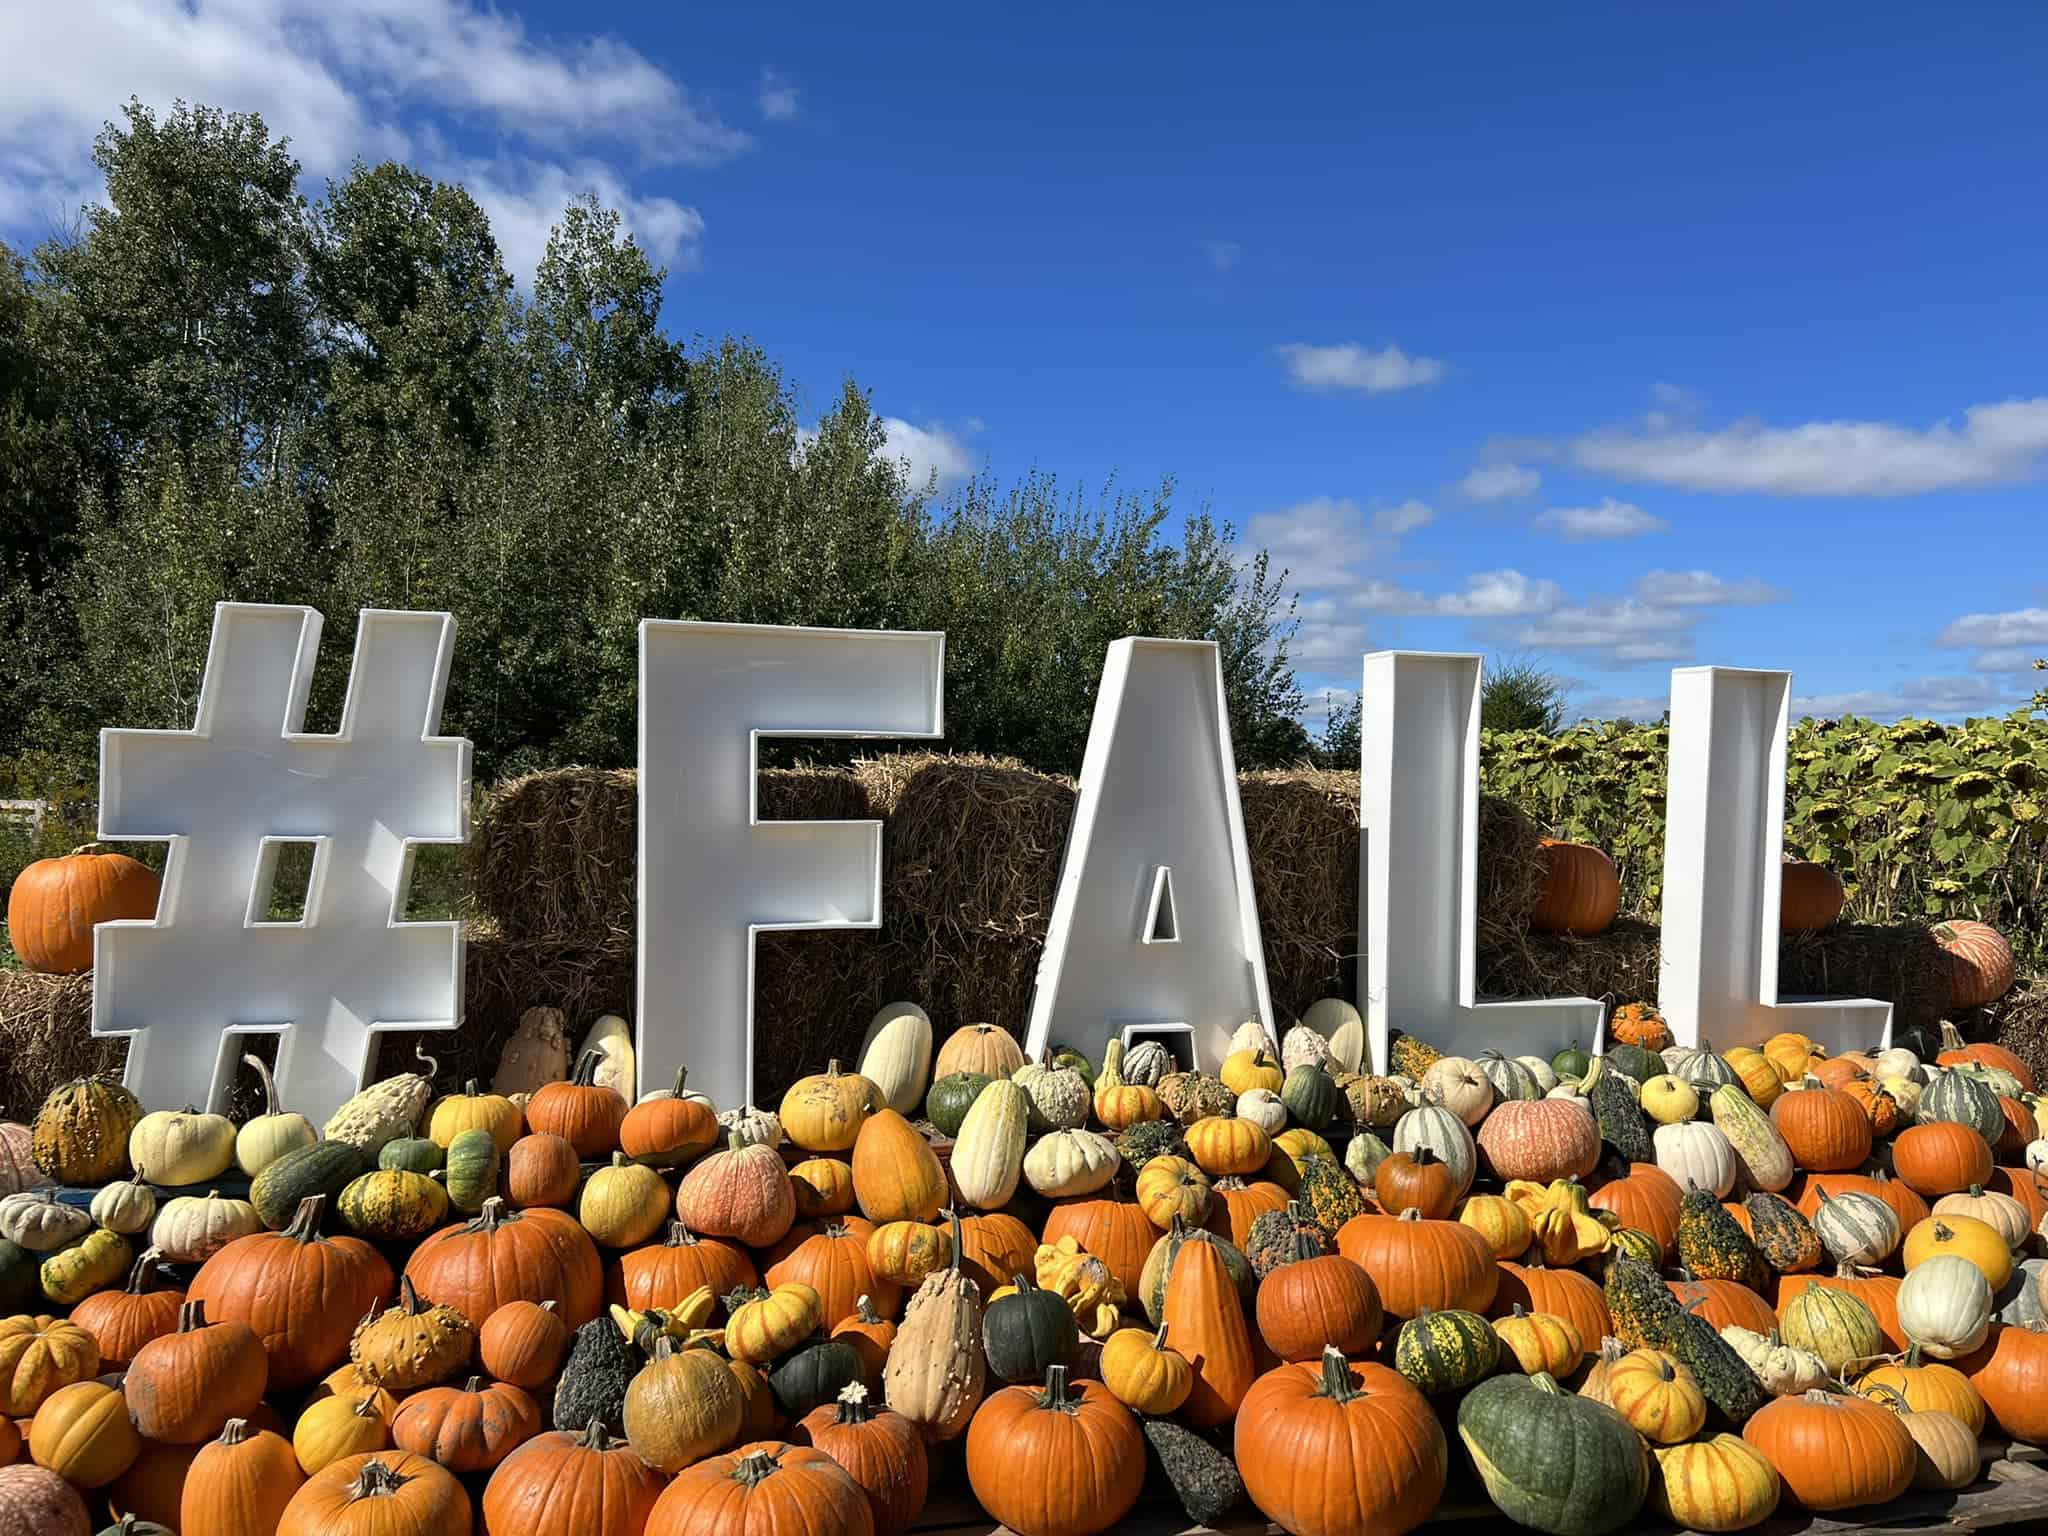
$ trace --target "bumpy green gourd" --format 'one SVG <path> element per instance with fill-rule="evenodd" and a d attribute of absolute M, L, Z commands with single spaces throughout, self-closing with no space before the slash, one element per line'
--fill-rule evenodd
<path fill-rule="evenodd" d="M 1599 1126 L 1602 1140 L 1626 1163 L 1655 1161 L 1649 1122 L 1627 1084 L 1602 1061 L 1596 1063 L 1583 1089 Z"/>
<path fill-rule="evenodd" d="M 642 1358 L 610 1317 L 602 1315 L 578 1328 L 559 1378 L 552 1409 L 553 1427 L 565 1431 L 600 1419 L 613 1434 L 623 1436 L 623 1409 L 627 1387 L 642 1365 Z"/>
<path fill-rule="evenodd" d="M 1236 1512 L 1248 1510 L 1247 1492 L 1231 1458 L 1200 1434 L 1169 1419 L 1147 1418 L 1141 1423 L 1149 1452 L 1189 1519 L 1201 1525 L 1221 1526 Z"/>
<path fill-rule="evenodd" d="M 1501 1345 L 1497 1333 L 1485 1318 L 1463 1309 L 1434 1312 L 1425 1309 L 1416 1317 L 1402 1324 L 1397 1335 L 1394 1358 L 1395 1368 L 1421 1391 L 1429 1395 L 1457 1392 L 1473 1385 L 1492 1373 L 1499 1361 Z"/>
<path fill-rule="evenodd" d="M 1713 1195 L 1694 1186 L 1685 1191 L 1681 1203 L 1677 1240 L 1680 1262 L 1695 1278 L 1731 1280 L 1761 1293 L 1769 1283 L 1769 1268 L 1755 1243 Z"/>
<path fill-rule="evenodd" d="M 1758 1379 L 1731 1346 L 1697 1312 L 1682 1305 L 1651 1266 L 1625 1256 L 1611 1258 L 1604 1277 L 1603 1292 L 1616 1337 L 1631 1348 L 1651 1347 L 1669 1353 L 1690 1369 L 1714 1408 L 1736 1428 L 1762 1407 L 1766 1399 Z"/>
<path fill-rule="evenodd" d="M 1327 1232 L 1334 1234 L 1349 1220 L 1365 1212 L 1366 1207 L 1357 1185 L 1345 1168 L 1333 1159 L 1310 1155 L 1300 1166 L 1300 1184 L 1295 1200 Z"/>
<path fill-rule="evenodd" d="M 1139 1169 L 1156 1156 L 1185 1156 L 1186 1148 L 1181 1126 L 1172 1119 L 1136 1122 L 1118 1135 L 1115 1142 L 1119 1155 L 1130 1168 Z"/>

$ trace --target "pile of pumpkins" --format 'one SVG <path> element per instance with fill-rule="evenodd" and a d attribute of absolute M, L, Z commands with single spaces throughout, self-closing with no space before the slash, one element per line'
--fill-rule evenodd
<path fill-rule="evenodd" d="M 1397 1033 L 1387 1075 L 1369 1072 L 1356 1010 L 1328 1000 L 1276 1042 L 1248 1023 L 1214 1076 L 1179 1065 L 1157 1041 L 1028 1061 L 1009 1032 L 971 1024 L 939 1042 L 920 1008 L 892 1004 L 872 1021 L 855 1071 L 832 1064 L 767 1107 L 714 1105 L 686 1084 L 631 1099 L 630 1041 L 608 1035 L 559 1078 L 434 1096 L 431 1062 L 365 1089 L 320 1129 L 276 1102 L 242 1125 L 192 1109 L 148 1112 L 118 1083 L 86 1078 L 55 1091 L 30 1126 L 0 1125 L 0 1534 L 185 1536 L 651 1536 L 800 1529 L 814 1536 L 904 1532 L 947 1477 L 1019 1536 L 1079 1536 L 1118 1527 L 1154 1470 L 1196 1522 L 1265 1517 L 1296 1536 L 1405 1532 L 1446 1501 L 1490 1500 L 1512 1522 L 1560 1536 L 1600 1536 L 1652 1512 L 1698 1530 L 1742 1530 L 1786 1503 L 1828 1512 L 1974 1481 L 1984 1432 L 2048 1442 L 2047 1198 L 2048 1114 L 2025 1064 L 1993 1045 L 1826 1056 L 1797 1034 L 1725 1053 L 1676 1046 L 1652 1007 L 1617 1009 L 1603 1056 L 1453 1058 Z"/>

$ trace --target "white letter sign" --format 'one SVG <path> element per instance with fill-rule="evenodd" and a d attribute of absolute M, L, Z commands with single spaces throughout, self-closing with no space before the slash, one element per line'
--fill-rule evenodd
<path fill-rule="evenodd" d="M 283 1102 L 319 1124 L 362 1086 L 376 1031 L 452 1029 L 461 1015 L 463 942 L 459 923 L 402 921 L 415 844 L 466 840 L 470 750 L 467 740 L 436 736 L 456 628 L 449 614 L 362 610 L 341 729 L 334 736 L 301 731 L 323 619 L 307 607 L 218 604 L 192 731 L 107 729 L 101 735 L 99 835 L 104 839 L 161 840 L 170 844 L 156 918 L 100 924 L 96 930 L 92 1034 L 130 1037 L 125 1082 L 151 1106 L 222 1105 L 235 1064 L 227 1049 L 238 1034 L 281 1033 L 274 1073 Z M 278 848 L 289 841 L 314 844 L 312 872 L 300 921 L 267 920 Z"/>
<path fill-rule="evenodd" d="M 1447 1054 L 1474 1056 L 1483 1049 L 1548 1056 L 1571 1043 L 1593 1050 L 1601 1028 L 1604 1006 L 1592 998 L 1477 1003 L 1475 977 L 1479 737 L 1481 662 L 1478 656 L 1380 651 L 1363 659 L 1361 886 L 1362 1007 L 1375 1071 L 1387 1071 L 1388 1034 L 1394 1027 L 1423 1038 Z"/>
<path fill-rule="evenodd" d="M 692 1087 L 729 1107 L 752 1102 L 754 1047 L 754 935 L 762 930 L 878 928 L 881 920 L 881 823 L 877 821 L 763 821 L 755 802 L 760 738 L 934 738 L 942 735 L 943 633 L 845 630 L 648 620 L 640 628 L 637 1062 L 640 1085 L 663 1088 L 686 1063 Z"/>
<path fill-rule="evenodd" d="M 1055 1037 L 1098 1058 L 1112 1035 L 1182 1036 L 1196 1063 L 1214 1071 L 1236 1026 L 1256 1018 L 1272 1033 L 1271 1008 L 1217 648 L 1213 642 L 1125 638 L 1110 645 L 1093 717 L 1072 825 L 1033 1002 L 1025 1049 L 1041 1056 Z"/>
<path fill-rule="evenodd" d="M 1889 1043 L 1891 1004 L 1871 999 L 1781 999 L 1778 994 L 1782 849 L 1790 673 L 1693 666 L 1672 673 L 1659 1007 L 1680 1044 L 1759 1045 L 1780 1030 L 1798 1030 L 1833 1053 Z"/>

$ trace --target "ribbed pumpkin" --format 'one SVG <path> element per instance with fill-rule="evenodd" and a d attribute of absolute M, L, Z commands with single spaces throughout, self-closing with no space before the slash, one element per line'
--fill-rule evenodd
<path fill-rule="evenodd" d="M 1660 1244 L 1667 1259 L 1675 1254 L 1683 1188 L 1653 1163 L 1633 1162 L 1626 1173 L 1596 1185 L 1588 1195 L 1591 1208 L 1611 1212 L 1625 1227 L 1644 1232 Z"/>
<path fill-rule="evenodd" d="M 672 1093 L 664 1097 L 644 1097 L 627 1111 L 619 1126 L 619 1148 L 635 1161 L 661 1168 L 681 1164 L 718 1143 L 719 1131 L 715 1111 L 708 1100 L 687 1092 L 687 1068 L 678 1068 Z"/>
<path fill-rule="evenodd" d="M 184 1479 L 178 1528 L 183 1531 L 211 1533 L 215 1536 L 273 1536 L 286 1508 L 305 1479 L 287 1439 L 239 1418 L 227 1421 L 218 1438 L 199 1449 Z"/>
<path fill-rule="evenodd" d="M 405 1270 L 422 1293 L 456 1310 L 478 1326 L 508 1300 L 548 1297 L 558 1301 L 564 1322 L 574 1329 L 598 1315 L 603 1287 L 602 1265 L 589 1237 L 571 1217 L 549 1208 L 508 1210 L 500 1199 L 491 1199 L 477 1218 L 445 1227 L 414 1249 Z"/>
<path fill-rule="evenodd" d="M 676 1213 L 692 1230 L 713 1236 L 728 1237 L 748 1247 L 767 1248 L 786 1234 L 795 1220 L 795 1200 L 781 1155 L 768 1145 L 740 1145 L 734 1136 L 725 1150 L 711 1154 L 694 1165 L 683 1178 L 676 1194 Z"/>
<path fill-rule="evenodd" d="M 1667 1353 L 1646 1349 L 1631 1352 L 1613 1364 L 1606 1379 L 1604 1400 L 1633 1429 L 1655 1445 L 1672 1445 L 1692 1439 L 1705 1424 L 1707 1401 L 1690 1371 Z"/>
<path fill-rule="evenodd" d="M 978 1072 L 993 1078 L 1006 1079 L 1024 1064 L 1024 1056 L 1016 1041 L 1004 1029 L 988 1024 L 970 1024 L 959 1029 L 941 1045 L 931 1070 L 935 1079 L 959 1072 Z"/>
<path fill-rule="evenodd" d="M 1895 1211 L 1876 1195 L 1850 1189 L 1833 1195 L 1821 1189 L 1813 1224 L 1824 1246 L 1837 1263 L 1875 1267 L 1888 1259 L 1897 1247 L 1903 1234 Z"/>
<path fill-rule="evenodd" d="M 128 1169 L 127 1147 L 130 1136 L 144 1114 L 139 1100 L 121 1084 L 106 1078 L 86 1077 L 69 1081 L 51 1092 L 37 1113 L 32 1130 L 32 1148 L 35 1165 L 60 1184 L 91 1186 L 113 1181 Z"/>
<path fill-rule="evenodd" d="M 527 1126 L 535 1133 L 560 1136 L 574 1147 L 579 1158 L 586 1160 L 606 1158 L 619 1148 L 619 1134 L 628 1109 L 625 1099 L 614 1089 L 596 1081 L 597 1070 L 606 1060 L 602 1050 L 585 1050 L 579 1059 L 574 1076 L 568 1081 L 547 1083 L 534 1092 L 523 1109 Z"/>
<path fill-rule="evenodd" d="M 876 1230 L 870 1222 L 851 1216 L 828 1222 L 822 1229 L 807 1237 L 765 1271 L 765 1280 L 772 1287 L 795 1281 L 809 1285 L 820 1296 L 821 1326 L 829 1330 L 856 1313 L 859 1299 L 867 1295 L 882 1314 L 893 1315 L 902 1296 L 898 1285 L 873 1270 L 868 1255 L 869 1240 Z"/>
<path fill-rule="evenodd" d="M 531 1133 L 517 1140 L 505 1158 L 502 1173 L 505 1199 L 516 1208 L 567 1206 L 574 1196 L 581 1179 L 580 1159 L 574 1147 L 565 1139 L 551 1134 Z"/>
<path fill-rule="evenodd" d="M 1210 1242 L 1193 1242 L 1180 1249 L 1170 1269 L 1162 1320 L 1175 1339 L 1175 1347 L 1194 1367 L 1194 1380 L 1181 1414 L 1195 1428 L 1209 1428 L 1233 1418 L 1255 1376 L 1251 1340 L 1235 1285 L 1221 1252 Z"/>
<path fill-rule="evenodd" d="M 1440 1312 L 1426 1310 L 1402 1324 L 1396 1335 L 1391 1360 L 1403 1378 L 1427 1395 L 1451 1394 L 1465 1390 L 1494 1372 L 1501 1359 L 1504 1346 L 1492 1323 L 1473 1312 L 1457 1309 Z"/>
<path fill-rule="evenodd" d="M 857 1297 L 855 1313 L 835 1326 L 830 1333 L 831 1338 L 844 1340 L 860 1358 L 863 1379 L 872 1388 L 879 1391 L 883 1366 L 897 1335 L 897 1324 L 875 1310 L 869 1297 Z"/>
<path fill-rule="evenodd" d="M 1899 1392 L 1914 1410 L 1947 1412 L 1965 1423 L 1974 1435 L 1982 1431 L 1986 1415 L 1985 1402 L 1962 1369 L 1924 1357 L 1921 1347 L 1915 1343 L 1902 1359 L 1887 1361 L 1860 1375 L 1855 1383 L 1858 1393 L 1871 1397 L 1879 1387 Z"/>
<path fill-rule="evenodd" d="M 720 1239 L 696 1235 L 683 1221 L 670 1222 L 661 1240 L 630 1251 L 613 1261 L 605 1288 L 610 1299 L 637 1311 L 671 1309 L 702 1285 L 720 1297 L 736 1288 L 752 1288 L 759 1278 L 752 1260 L 742 1247 Z"/>
<path fill-rule="evenodd" d="M 1455 1219 L 1479 1232 L 1487 1241 L 1496 1259 L 1512 1259 L 1520 1257 L 1529 1248 L 1532 1237 L 1530 1219 L 1520 1204 L 1499 1195 L 1473 1195 L 1464 1200 L 1453 1213 Z M 1656 1261 L 1661 1263 L 1661 1251 Z"/>
<path fill-rule="evenodd" d="M 1709 1532 L 1739 1531 L 1761 1523 L 1775 1511 L 1781 1491 L 1777 1470 L 1765 1456 L 1736 1435 L 1723 1433 L 1705 1441 L 1654 1450 L 1658 1473 L 1651 1478 L 1650 1505 L 1660 1516 L 1688 1529 Z"/>
<path fill-rule="evenodd" d="M 1602 849 L 1581 843 L 1545 838 L 1539 845 L 1547 872 L 1537 901 L 1528 921 L 1536 932 L 1596 935 L 1608 929 L 1619 909 L 1620 889 L 1618 872 L 1611 858 Z"/>
<path fill-rule="evenodd" d="M 1516 1522 L 1553 1533 L 1599 1533 L 1619 1528 L 1634 1518 L 1647 1495 L 1649 1456 L 1643 1440 L 1610 1407 L 1564 1392 L 1552 1376 L 1497 1376 L 1474 1387 L 1457 1409 L 1457 1428 L 1494 1504 Z"/>
<path fill-rule="evenodd" d="M 1268 1348 L 1283 1361 L 1318 1360 L 1326 1347 L 1334 1347 L 1349 1357 L 1366 1352 L 1380 1335 L 1382 1308 L 1376 1285 L 1362 1267 L 1339 1254 L 1328 1253 L 1319 1238 L 1298 1233 L 1284 1249 L 1281 1262 L 1260 1281 L 1256 1295 L 1256 1317 L 1259 1333 Z"/>
<path fill-rule="evenodd" d="M 1144 1443 L 1135 1418 L 1100 1382 L 1069 1383 L 1065 1366 L 1050 1369 L 1043 1387 L 1013 1386 L 992 1395 L 973 1421 L 967 1440 L 967 1469 L 977 1501 L 1006 1526 L 1027 1536 L 1072 1536 L 1114 1528 L 1135 1503 L 1144 1483 Z M 1060 1470 L 1047 1477 L 1017 1477 L 1019 1464 Z"/>
<path fill-rule="evenodd" d="M 1556 1179 L 1588 1176 L 1598 1164 L 1601 1140 L 1592 1118 L 1577 1106 L 1558 1099 L 1510 1100 L 1497 1104 L 1480 1127 L 1477 1144 L 1498 1177 L 1504 1180 L 1521 1179 L 1545 1183 Z"/>
<path fill-rule="evenodd" d="M 1585 1344 L 1578 1330 L 1568 1321 L 1550 1314 L 1529 1312 L 1516 1303 L 1507 1317 L 1492 1319 L 1491 1326 L 1505 1348 L 1504 1359 L 1511 1360 L 1525 1376 L 1545 1372 L 1555 1375 L 1567 1375 L 1577 1369 L 1585 1352 Z"/>
<path fill-rule="evenodd" d="M 1894 1414 L 1864 1399 L 1815 1390 L 1800 1397 L 1776 1397 L 1748 1419 L 1742 1437 L 1777 1467 L 1787 1492 L 1804 1508 L 1818 1512 L 1886 1503 L 1900 1496 L 1912 1483 L 1917 1457 L 1914 1441 Z"/>
<path fill-rule="evenodd" d="M 1425 1308 L 1435 1311 L 1459 1309 L 1484 1313 L 1493 1301 L 1502 1274 L 1489 1247 L 1476 1231 L 1457 1222 L 1425 1220 L 1413 1210 L 1394 1216 L 1367 1214 L 1349 1220 L 1337 1232 L 1338 1251 L 1365 1270 L 1374 1282 L 1387 1316 L 1400 1319 L 1413 1318 Z"/>
<path fill-rule="evenodd" d="M 853 1147 L 852 1187 L 863 1216 L 877 1225 L 894 1221 L 932 1221 L 946 1202 L 946 1176 L 932 1147 L 901 1113 L 886 1107 L 865 1119 Z"/>
<path fill-rule="evenodd" d="M 1055 1202 L 1044 1223 L 1043 1238 L 1048 1244 L 1057 1244 L 1063 1237 L 1072 1236 L 1082 1250 L 1102 1260 L 1129 1296 L 1140 1295 L 1143 1269 L 1164 1226 L 1155 1226 L 1128 1190 L 1114 1183 L 1099 1194 Z M 994 1270 L 997 1284 L 1006 1271 Z M 1010 1219 L 998 1213 L 993 1219 Z"/>
<path fill-rule="evenodd" d="M 530 1389 L 541 1387 L 554 1377 L 568 1351 L 571 1335 L 552 1298 L 538 1303 L 522 1299 L 506 1302 L 488 1316 L 478 1334 L 479 1359 L 485 1370 L 497 1380 Z"/>
<path fill-rule="evenodd" d="M 471 1376 L 463 1386 L 435 1386 L 409 1395 L 391 1420 L 390 1437 L 397 1448 L 427 1457 L 458 1475 L 491 1470 L 542 1429 L 542 1412 L 530 1396 L 517 1386 Z M 724 1374 L 723 1363 L 713 1360 L 714 1369 Z"/>
<path fill-rule="evenodd" d="M 1119 1329 L 1104 1342 L 1099 1364 L 1103 1381 L 1120 1400 L 1136 1411 L 1150 1416 L 1172 1414 L 1183 1404 L 1192 1388 L 1192 1369 L 1184 1356 L 1168 1346 L 1168 1329 L 1162 1324 L 1154 1334 L 1138 1328 Z"/>
<path fill-rule="evenodd" d="M 2029 1220 L 2028 1208 L 2017 1198 L 1976 1185 L 1964 1192 L 1943 1196 L 1934 1203 L 1933 1215 L 1949 1217 L 1962 1216 L 1981 1221 L 1998 1233 L 2009 1249 L 2016 1251 L 2023 1247 L 2033 1232 L 2035 1223 Z"/>
<path fill-rule="evenodd" d="M 1862 1193 L 1872 1196 L 1891 1208 L 1899 1220 L 1901 1234 L 1930 1215 L 1930 1207 L 1922 1197 L 1900 1180 L 1885 1175 L 1881 1170 L 1869 1176 L 1857 1174 L 1817 1174 L 1807 1177 L 1797 1189 L 1796 1207 L 1811 1221 L 1817 1220 L 1822 1194 Z"/>
<path fill-rule="evenodd" d="M 1784 1342 L 1817 1354 L 1837 1378 L 1843 1375 L 1850 1362 L 1873 1359 L 1883 1351 L 1885 1339 L 1874 1311 L 1864 1300 L 1850 1293 L 1810 1281 L 1784 1306 L 1779 1319 Z"/>
<path fill-rule="evenodd" d="M 100 1367 L 111 1370 L 125 1369 L 137 1351 L 150 1340 L 176 1330 L 185 1292 L 177 1289 L 151 1289 L 159 1277 L 160 1255 L 152 1248 L 136 1258 L 125 1290 L 100 1291 L 74 1306 L 69 1321 L 91 1333 L 97 1345 Z"/>
<path fill-rule="evenodd" d="M 2010 945 L 1996 929 L 1980 921 L 1959 919 L 1936 925 L 1931 932 L 1945 954 L 1949 972 L 1951 1005 L 1957 1008 L 1980 1007 L 1996 1001 L 2010 989 L 2016 972 Z"/>
<path fill-rule="evenodd" d="M 49 974 L 75 974 L 92 968 L 95 926 L 102 922 L 146 920 L 156 914 L 161 877 L 137 860 L 89 843 L 64 856 L 34 860 L 19 871 L 9 891 L 6 925 L 11 945 L 29 970 Z"/>
<path fill-rule="evenodd" d="M 433 1461 L 402 1451 L 381 1451 L 338 1459 L 310 1477 L 286 1508 L 277 1536 L 443 1536 L 469 1536 L 472 1527 L 468 1496 L 458 1479 Z"/>
<path fill-rule="evenodd" d="M 1799 1165 L 1806 1169 L 1823 1172 L 1844 1171 L 1859 1166 L 1871 1151 L 1872 1125 L 1859 1104 L 1846 1093 L 1822 1086 L 1817 1079 L 1809 1078 L 1805 1091 L 1784 1094 L 1772 1105 L 1771 1120 Z"/>
<path fill-rule="evenodd" d="M 485 1531 L 500 1536 L 553 1536 L 640 1536 L 666 1482 L 665 1476 L 646 1464 L 624 1441 L 609 1437 L 602 1423 L 595 1420 L 582 1430 L 544 1433 L 518 1447 L 493 1473 L 481 1499 Z"/>
<path fill-rule="evenodd" d="M 843 1389 L 835 1403 L 816 1408 L 803 1419 L 800 1430 L 812 1445 L 836 1461 L 865 1493 L 876 1536 L 900 1536 L 925 1508 L 929 1479 L 928 1455 L 915 1426 L 898 1414 L 871 1405 L 866 1387 L 855 1383 Z"/>
<path fill-rule="evenodd" d="M 444 1187 L 433 1179 L 417 1173 L 379 1169 L 358 1176 L 342 1189 L 336 1203 L 340 1214 L 351 1230 L 378 1241 L 404 1242 L 419 1239 L 446 1221 L 449 1204 Z"/>
<path fill-rule="evenodd" d="M 1956 1122 L 1921 1122 L 1900 1133 L 1893 1142 L 1893 1162 L 1898 1178 L 1924 1197 L 1958 1192 L 1986 1182 L 1993 1168 L 1990 1144 L 1974 1127 Z"/>
<path fill-rule="evenodd" d="M 126 1471 L 141 1452 L 141 1440 L 127 1413 L 121 1393 L 97 1381 L 74 1383 L 51 1394 L 39 1407 L 27 1437 L 30 1456 L 37 1466 L 56 1472 L 78 1488 L 102 1488 Z"/>

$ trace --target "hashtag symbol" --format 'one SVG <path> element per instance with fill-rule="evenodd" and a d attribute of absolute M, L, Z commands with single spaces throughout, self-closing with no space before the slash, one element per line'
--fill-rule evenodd
<path fill-rule="evenodd" d="M 301 730 L 323 617 L 307 606 L 218 604 L 193 730 L 108 729 L 101 733 L 101 838 L 166 841 L 169 850 L 156 918 L 97 927 L 92 1034 L 130 1038 L 124 1080 L 150 1106 L 223 1106 L 243 1034 L 280 1033 L 275 1072 L 282 1103 L 320 1123 L 363 1085 L 377 1031 L 452 1029 L 461 1017 L 462 941 L 459 922 L 402 922 L 415 845 L 465 841 L 471 744 L 437 732 L 456 626 L 448 614 L 362 610 L 341 730 L 329 736 Z M 278 849 L 297 841 L 314 847 L 303 918 L 289 923 L 266 920 Z"/>

